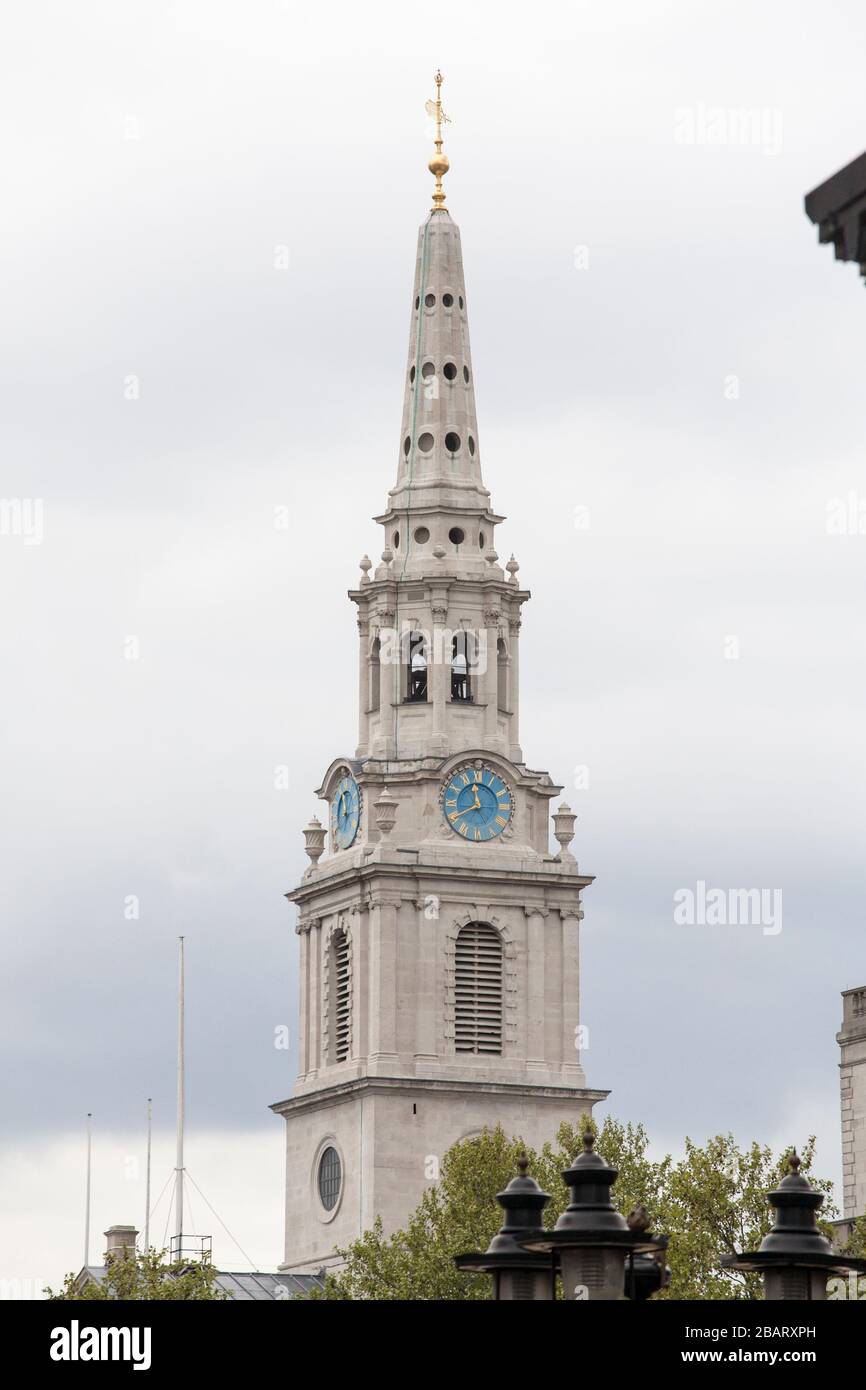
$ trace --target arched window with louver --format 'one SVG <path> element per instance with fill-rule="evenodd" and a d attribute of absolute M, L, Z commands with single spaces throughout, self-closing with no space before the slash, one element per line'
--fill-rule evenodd
<path fill-rule="evenodd" d="M 495 928 L 486 923 L 471 922 L 461 928 L 456 939 L 455 958 L 455 1050 L 459 1053 L 501 1055 L 503 1030 L 503 954 L 501 938 Z"/>
<path fill-rule="evenodd" d="M 343 931 L 336 931 L 332 939 L 331 946 L 332 997 L 333 1001 L 333 1032 L 332 1053 L 334 1062 L 340 1062 L 349 1058 L 351 1047 L 351 1006 L 349 941 Z"/>

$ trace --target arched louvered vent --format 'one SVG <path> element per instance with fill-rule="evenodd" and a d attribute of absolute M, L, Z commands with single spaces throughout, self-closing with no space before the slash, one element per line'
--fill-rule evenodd
<path fill-rule="evenodd" d="M 334 1061 L 340 1062 L 349 1058 L 351 1041 L 351 1008 L 349 943 L 343 931 L 337 931 L 332 940 L 332 961 L 334 989 Z"/>
<path fill-rule="evenodd" d="M 471 922 L 462 927 L 456 939 L 455 958 L 455 1051 L 478 1054 L 502 1054 L 503 975 L 502 942 L 496 930 L 487 923 Z"/>

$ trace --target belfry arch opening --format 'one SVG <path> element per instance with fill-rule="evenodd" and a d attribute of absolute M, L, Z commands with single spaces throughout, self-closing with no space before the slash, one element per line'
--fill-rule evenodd
<path fill-rule="evenodd" d="M 499 711 L 508 712 L 508 654 L 505 639 L 499 638 L 497 642 L 497 703 Z"/>
<path fill-rule="evenodd" d="M 426 702 L 428 697 L 428 673 L 427 642 L 423 633 L 414 631 L 410 633 L 407 672 L 407 701 L 412 702 Z"/>
<path fill-rule="evenodd" d="M 472 698 L 471 668 L 474 658 L 474 634 L 468 631 L 463 631 L 455 634 L 452 640 L 451 667 L 451 700 L 457 702 L 470 702 Z"/>

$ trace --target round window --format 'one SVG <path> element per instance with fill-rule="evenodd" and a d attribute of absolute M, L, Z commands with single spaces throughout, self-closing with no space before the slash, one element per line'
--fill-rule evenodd
<path fill-rule="evenodd" d="M 459 435 L 454 432 L 448 432 L 445 437 L 445 445 L 446 449 L 449 453 L 454 454 L 458 452 L 461 445 L 461 441 Z"/>
<path fill-rule="evenodd" d="M 480 549 L 483 550 L 485 545 L 485 535 L 482 530 L 479 534 L 478 544 Z"/>
<path fill-rule="evenodd" d="M 342 1170 L 340 1158 L 337 1151 L 330 1145 L 323 1152 L 320 1158 L 318 1172 L 318 1187 L 319 1195 L 323 1205 L 327 1211 L 332 1211 L 336 1205 L 340 1195 L 342 1180 Z"/>
<path fill-rule="evenodd" d="M 470 454 L 474 456 L 476 447 L 475 442 L 472 436 L 469 436 L 468 443 Z"/>
<path fill-rule="evenodd" d="M 432 450 L 434 443 L 434 439 L 432 434 L 425 432 L 418 438 L 418 447 L 422 453 L 428 453 Z"/>
<path fill-rule="evenodd" d="M 404 440 L 403 447 L 404 455 L 408 456 L 411 446 L 411 438 L 408 434 Z"/>
<path fill-rule="evenodd" d="M 435 295 L 431 293 L 426 293 L 424 302 L 426 307 L 431 308 L 435 305 Z"/>
<path fill-rule="evenodd" d="M 452 527 L 449 532 L 449 540 L 456 546 L 462 544 L 465 539 L 465 533 L 460 527 Z"/>
<path fill-rule="evenodd" d="M 429 379 L 435 374 L 435 367 L 432 361 L 426 361 L 423 365 L 421 370 L 423 379 Z"/>
<path fill-rule="evenodd" d="M 463 373 L 464 381 L 468 384 L 470 378 L 470 374 L 468 368 L 464 364 Z"/>
<path fill-rule="evenodd" d="M 462 296 L 459 296 L 459 306 L 461 310 L 463 309 L 464 305 L 464 301 Z"/>
<path fill-rule="evenodd" d="M 415 308 L 417 311 L 420 305 L 420 297 L 416 297 L 415 302 Z"/>
<path fill-rule="evenodd" d="M 442 302 L 444 306 L 448 308 L 453 307 L 453 296 L 449 293 L 444 293 Z"/>
<path fill-rule="evenodd" d="M 416 369 L 414 365 L 410 369 L 409 377 L 410 383 L 414 383 L 416 373 Z"/>
<path fill-rule="evenodd" d="M 414 533 L 414 538 L 417 544 L 422 545 L 426 544 L 430 538 L 430 534 L 428 528 L 421 526 L 416 529 Z"/>
<path fill-rule="evenodd" d="M 393 534 L 392 541 L 394 549 L 398 551 L 400 544 L 400 532 L 396 530 Z"/>
<path fill-rule="evenodd" d="M 452 362 L 446 362 L 443 367 L 443 374 L 447 380 L 451 381 L 454 380 L 457 374 L 457 370 L 456 365 Z"/>

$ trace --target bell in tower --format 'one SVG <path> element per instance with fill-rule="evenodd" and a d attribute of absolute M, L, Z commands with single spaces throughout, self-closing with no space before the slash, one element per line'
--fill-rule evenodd
<path fill-rule="evenodd" d="M 558 852 L 551 851 L 551 802 L 563 791 L 547 773 L 527 767 L 519 743 L 519 638 L 522 608 L 529 598 L 513 556 L 503 569 L 493 539 L 500 523 L 483 480 L 460 234 L 445 205 L 441 74 L 436 77 L 436 99 L 427 105 L 436 121 L 433 206 L 418 233 L 396 478 L 378 522 L 384 533 L 380 564 L 361 561 L 361 579 L 348 595 L 358 609 L 359 731 L 355 753 L 333 759 L 317 792 L 327 805 L 327 835 L 317 820 L 305 830 L 311 865 L 288 899 L 297 905 L 300 946 L 299 1072 L 292 1097 L 271 1107 L 287 1121 L 285 1271 L 315 1270 L 336 1262 L 335 1247 L 345 1246 L 381 1217 L 386 1234 L 403 1225 L 438 1172 L 438 1161 L 454 1142 L 497 1124 L 535 1148 L 552 1139 L 561 1121 L 589 1112 L 608 1093 L 588 1088 L 580 1057 L 579 946 L 582 889 L 590 884 L 570 849 L 575 817 L 563 803 L 554 817 Z"/>

